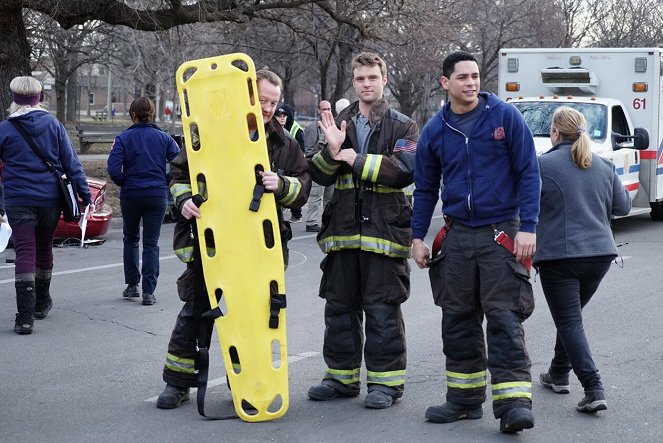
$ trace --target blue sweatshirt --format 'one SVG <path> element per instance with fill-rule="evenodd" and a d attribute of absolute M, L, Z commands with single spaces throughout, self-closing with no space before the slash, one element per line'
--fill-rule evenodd
<path fill-rule="evenodd" d="M 415 185 L 412 221 L 413 239 L 423 239 L 427 233 L 432 215 L 437 204 L 441 177 L 444 185 L 441 197 L 443 203 L 442 212 L 464 225 L 473 227 L 493 224 L 519 218 L 521 223 L 520 231 L 534 233 L 538 219 L 539 207 L 540 181 L 536 154 L 532 135 L 518 109 L 492 94 L 481 92 L 487 102 L 470 134 L 464 134 L 450 123 L 450 103 L 446 104 L 440 112 L 430 120 L 422 130 L 417 149 L 414 178 Z"/>
<path fill-rule="evenodd" d="M 117 136 L 112 146 L 108 161 L 107 171 L 114 183 L 121 187 L 120 199 L 128 199 L 149 197 L 163 198 L 168 199 L 168 182 L 166 168 L 166 164 L 174 159 L 180 150 L 172 137 L 151 123 L 136 123 Z"/>
<path fill-rule="evenodd" d="M 91 196 L 82 167 L 64 127 L 60 122 L 44 110 L 36 110 L 11 118 L 0 123 L 0 158 L 3 163 L 2 179 L 5 193 L 4 206 L 60 207 L 60 190 L 57 176 L 51 172 L 40 158 L 36 155 L 22 136 L 9 120 L 16 120 L 32 137 L 41 154 L 52 164 L 59 173 L 65 173 L 72 182 L 84 205 L 91 204 Z"/>

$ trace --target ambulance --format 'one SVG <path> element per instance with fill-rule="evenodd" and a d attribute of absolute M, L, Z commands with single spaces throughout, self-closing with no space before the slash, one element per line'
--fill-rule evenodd
<path fill-rule="evenodd" d="M 561 106 L 569 106 L 583 113 L 588 123 L 587 132 L 591 139 L 594 152 L 612 161 L 621 180 L 633 200 L 631 215 L 649 212 L 654 220 L 663 220 L 663 82 L 663 48 L 524 48 L 520 49 L 501 49 L 499 57 L 498 96 L 516 106 L 523 115 L 534 137 L 537 153 L 541 154 L 550 149 L 550 122 L 555 109 Z"/>

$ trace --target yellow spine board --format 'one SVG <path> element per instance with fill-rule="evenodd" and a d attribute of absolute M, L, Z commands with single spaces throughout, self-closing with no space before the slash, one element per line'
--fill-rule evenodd
<path fill-rule="evenodd" d="M 274 194 L 263 194 L 257 213 L 249 210 L 256 182 L 255 167 L 260 164 L 266 171 L 270 168 L 253 62 L 246 54 L 230 54 L 222 56 L 185 62 L 177 70 L 177 84 L 182 110 L 182 118 L 193 194 L 198 193 L 198 182 L 205 182 L 207 200 L 201 207 L 201 216 L 197 223 L 205 280 L 212 308 L 224 305 L 216 300 L 221 290 L 225 306 L 224 316 L 215 321 L 224 362 L 230 382 L 235 409 L 242 420 L 254 422 L 280 418 L 288 409 L 288 383 L 285 309 L 280 309 L 278 329 L 270 329 L 270 284 L 276 285 L 278 294 L 285 294 L 284 264 Z M 257 121 L 258 141 L 251 141 L 248 126 L 249 119 Z M 242 409 L 243 399 L 256 408 L 258 412 Z M 265 231 L 271 231 L 272 241 L 266 241 Z M 194 138 L 199 138 L 199 146 L 194 146 Z"/>

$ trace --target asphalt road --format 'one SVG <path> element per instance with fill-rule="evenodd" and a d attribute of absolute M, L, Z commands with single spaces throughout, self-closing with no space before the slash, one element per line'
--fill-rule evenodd
<path fill-rule="evenodd" d="M 14 254 L 10 249 L 0 254 L 0 442 L 104 442 L 277 441 L 300 442 L 359 441 L 371 442 L 566 441 L 599 442 L 662 441 L 663 423 L 659 418 L 663 388 L 661 315 L 663 304 L 660 266 L 663 261 L 663 224 L 652 221 L 646 216 L 616 220 L 614 230 L 623 258 L 623 267 L 613 266 L 585 313 L 585 327 L 605 384 L 609 410 L 592 416 L 575 412 L 575 405 L 582 396 L 581 385 L 572 377 L 570 395 L 555 395 L 535 382 L 532 395 L 536 426 L 515 436 L 501 434 L 488 402 L 482 419 L 444 425 L 425 422 L 424 413 L 427 406 L 444 402 L 443 356 L 440 335 L 441 312 L 432 302 L 426 270 L 412 269 L 412 295 L 404 307 L 408 344 L 406 395 L 389 410 L 367 410 L 362 404 L 365 388 L 359 398 L 320 403 L 307 400 L 306 389 L 318 382 L 325 368 L 321 353 L 324 325 L 322 300 L 317 297 L 321 254 L 312 235 L 305 232 L 303 224 L 294 225 L 295 237 L 291 243 L 291 265 L 287 272 L 290 409 L 280 420 L 249 424 L 240 420 L 208 421 L 199 416 L 192 401 L 170 412 L 155 408 L 155 398 L 163 388 L 161 372 L 169 336 L 181 304 L 175 292 L 175 281 L 185 267 L 171 254 L 172 225 L 163 225 L 161 243 L 161 273 L 154 306 L 142 306 L 138 301 L 122 299 L 123 282 L 121 229 L 113 228 L 102 246 L 56 248 L 53 286 L 54 308 L 45 320 L 36 321 L 34 334 L 20 337 L 12 332 L 15 309 L 13 266 L 4 262 Z M 554 341 L 554 328 L 538 281 L 534 283 L 538 308 L 524 326 L 535 379 L 548 365 Z M 208 407 L 212 413 L 232 413 L 231 397 L 223 381 L 225 373 L 219 356 L 212 354 Z"/>

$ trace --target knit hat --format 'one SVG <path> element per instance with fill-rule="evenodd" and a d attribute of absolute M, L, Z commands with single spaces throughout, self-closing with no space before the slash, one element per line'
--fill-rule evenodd
<path fill-rule="evenodd" d="M 348 99 L 344 98 L 340 99 L 335 103 L 335 109 L 337 114 L 339 113 L 347 107 L 350 103 L 350 101 Z"/>

